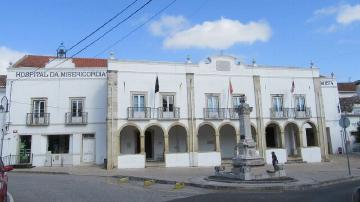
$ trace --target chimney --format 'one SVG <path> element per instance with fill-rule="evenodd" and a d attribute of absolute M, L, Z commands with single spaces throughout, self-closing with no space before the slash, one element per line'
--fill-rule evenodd
<path fill-rule="evenodd" d="M 356 80 L 358 81 L 355 81 L 356 88 L 357 96 L 360 96 L 360 80 Z"/>

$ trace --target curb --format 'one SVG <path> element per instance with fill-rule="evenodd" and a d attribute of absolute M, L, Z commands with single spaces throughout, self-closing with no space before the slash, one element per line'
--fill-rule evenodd
<path fill-rule="evenodd" d="M 276 186 L 262 186 L 258 187 L 250 186 L 242 186 L 245 185 L 254 185 L 254 183 L 243 183 L 238 186 L 234 186 L 218 185 L 201 183 L 189 182 L 183 182 L 185 186 L 189 186 L 194 187 L 215 190 L 240 191 L 290 191 L 307 190 L 311 189 L 324 187 L 336 184 L 360 180 L 360 176 L 352 176 L 344 178 L 324 181 L 313 184 L 309 184 L 291 185 L 275 183 L 277 184 L 270 184 Z M 68 172 L 39 171 L 21 170 L 14 170 L 11 172 L 20 173 L 45 174 L 62 175 L 68 175 L 91 176 L 107 177 L 120 178 L 127 178 L 131 181 L 139 181 L 152 180 L 156 183 L 161 184 L 167 184 L 174 185 L 180 181 L 159 179 L 153 178 L 142 177 L 121 175 L 111 175 L 107 176 L 103 175 L 90 175 L 92 174 L 85 175 Z M 236 183 L 230 183 L 233 185 Z"/>

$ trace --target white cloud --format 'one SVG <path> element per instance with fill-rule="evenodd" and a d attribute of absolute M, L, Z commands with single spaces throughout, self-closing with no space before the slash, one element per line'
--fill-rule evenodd
<path fill-rule="evenodd" d="M 196 48 L 226 49 L 234 45 L 239 43 L 248 44 L 252 44 L 257 41 L 261 41 L 264 42 L 268 41 L 271 36 L 271 29 L 269 25 L 265 22 L 260 21 L 256 22 L 250 22 L 246 24 L 239 22 L 241 21 L 222 18 L 220 20 L 214 21 L 207 21 L 196 25 L 188 29 L 181 31 L 175 33 L 165 38 L 164 43 L 165 48 L 177 49 Z"/>
<path fill-rule="evenodd" d="M 337 15 L 336 20 L 337 22 L 341 24 L 346 25 L 350 24 L 356 21 L 360 21 L 360 4 L 352 6 L 348 5 L 346 5 L 342 6 Z"/>
<path fill-rule="evenodd" d="M 335 22 L 327 28 L 321 30 L 327 30 L 325 31 L 332 32 L 337 30 L 342 26 L 344 26 L 349 25 L 357 21 L 360 21 L 360 4 L 354 5 L 352 6 L 348 4 L 341 4 L 341 5 L 323 8 L 314 11 L 313 17 L 309 19 L 310 22 L 320 17 L 328 16 L 332 16 L 335 18 Z"/>
<path fill-rule="evenodd" d="M 164 36 L 171 35 L 175 33 L 188 27 L 189 25 L 189 23 L 186 18 L 180 15 L 176 16 L 163 15 L 159 20 L 154 22 L 150 24 L 149 28 L 151 33 L 156 36 Z"/>
<path fill-rule="evenodd" d="M 10 67 L 9 66 L 9 62 L 14 63 L 19 59 L 25 55 L 25 53 L 14 50 L 11 49 L 4 46 L 0 46 L 0 74 L 6 74 L 6 68 Z"/>

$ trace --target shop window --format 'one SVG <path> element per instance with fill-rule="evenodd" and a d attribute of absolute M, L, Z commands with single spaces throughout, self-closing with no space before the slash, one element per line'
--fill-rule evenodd
<path fill-rule="evenodd" d="M 48 151 L 51 151 L 52 154 L 58 154 L 69 153 L 69 135 L 49 135 L 48 138 Z"/>

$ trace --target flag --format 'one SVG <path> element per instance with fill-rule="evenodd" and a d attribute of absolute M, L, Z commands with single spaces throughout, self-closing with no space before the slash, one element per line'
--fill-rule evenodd
<path fill-rule="evenodd" d="M 229 82 L 229 91 L 231 95 L 233 93 L 233 89 L 232 84 L 230 79 Z"/>
<path fill-rule="evenodd" d="M 291 92 L 292 93 L 294 93 L 295 87 L 294 81 L 292 81 Z"/>
<path fill-rule="evenodd" d="M 155 93 L 159 92 L 159 85 L 158 76 L 156 76 L 155 90 Z"/>

